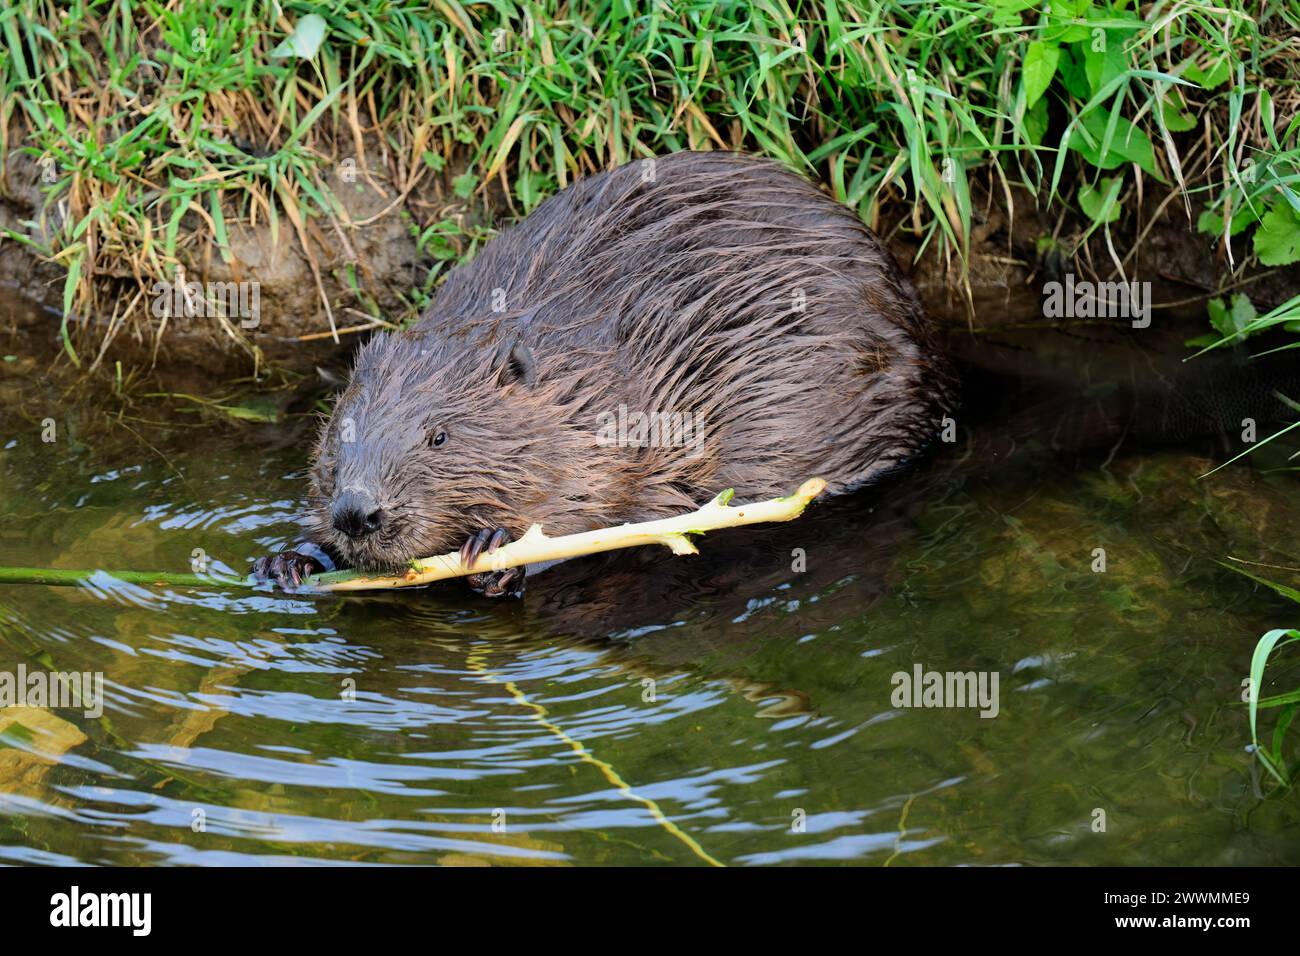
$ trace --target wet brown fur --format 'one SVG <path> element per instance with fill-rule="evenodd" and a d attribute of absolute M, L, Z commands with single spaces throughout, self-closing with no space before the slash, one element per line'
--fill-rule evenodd
<path fill-rule="evenodd" d="M 731 486 L 740 501 L 781 495 L 814 474 L 827 478 L 832 494 L 870 484 L 916 455 L 938 434 L 951 397 L 951 378 L 934 351 L 917 297 L 873 234 L 850 211 L 775 162 L 727 153 L 682 152 L 585 178 L 559 193 L 487 245 L 474 261 L 453 271 L 430 308 L 412 331 L 374 337 L 359 354 L 354 373 L 321 437 L 312 474 L 312 536 L 355 566 L 376 569 L 454 549 L 472 532 L 502 525 L 517 535 L 535 521 L 553 535 L 678 513 Z M 688 413 L 703 424 L 701 448 L 621 447 L 601 444 L 598 426 L 621 405 L 634 412 Z M 354 542 L 330 527 L 329 499 L 348 485 L 365 488 L 386 514 L 383 530 Z M 517 341 L 531 349 L 536 379 L 529 385 L 523 365 L 502 356 Z M 430 440 L 441 431 L 448 439 L 438 448 Z M 354 441 L 341 441 L 349 419 Z"/>

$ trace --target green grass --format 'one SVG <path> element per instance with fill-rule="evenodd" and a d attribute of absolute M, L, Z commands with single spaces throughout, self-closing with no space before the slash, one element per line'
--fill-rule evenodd
<path fill-rule="evenodd" d="M 296 234 L 308 250 L 314 221 L 351 228 L 321 176 L 326 167 L 354 155 L 362 167 L 381 162 L 374 150 L 357 156 L 363 127 L 385 143 L 396 178 L 412 186 L 455 162 L 455 192 L 470 199 L 497 182 L 520 215 L 584 172 L 679 148 L 748 148 L 817 175 L 874 227 L 891 217 L 964 268 L 978 195 L 1009 204 L 1011 186 L 1025 186 L 1045 204 L 1074 209 L 1086 226 L 1077 237 L 1109 233 L 1139 190 L 1180 190 L 1206 233 L 1238 239 L 1227 247 L 1234 264 L 1252 256 L 1278 266 L 1300 260 L 1300 118 L 1300 55 L 1291 39 L 1300 27 L 1300 2 L 1099 2 L 1095 0 L 853 0 L 637 3 L 609 0 L 402 3 L 368 0 L 273 5 L 247 0 L 189 3 L 152 0 L 13 0 L 0 14 L 1 147 L 26 149 L 47 172 L 45 226 L 11 234 L 67 268 L 64 302 L 68 316 L 104 308 L 107 282 L 117 303 L 132 284 L 141 289 L 210 248 L 228 258 L 228 223 L 252 217 Z M 411 228 L 443 265 L 471 246 L 449 221 L 415 221 Z M 82 361 L 65 317 L 62 337 L 70 360 Z"/>

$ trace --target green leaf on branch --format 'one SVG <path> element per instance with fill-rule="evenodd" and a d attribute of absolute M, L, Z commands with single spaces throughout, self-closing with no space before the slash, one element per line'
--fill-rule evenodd
<path fill-rule="evenodd" d="M 1231 220 L 1228 231 L 1230 237 L 1238 235 L 1259 220 L 1258 207 L 1243 206 L 1232 211 Z M 1206 209 L 1199 216 L 1197 222 L 1197 229 L 1199 233 L 1215 236 L 1222 236 L 1224 229 L 1224 217 L 1210 209 Z"/>
<path fill-rule="evenodd" d="M 1085 71 L 1093 96 L 1097 94 L 1116 78 L 1124 74 L 1128 68 L 1123 49 L 1123 37 L 1118 32 L 1104 31 L 1099 44 L 1095 38 L 1081 44 Z"/>
<path fill-rule="evenodd" d="M 1300 261 L 1300 217 L 1288 202 L 1279 199 L 1264 216 L 1254 236 L 1254 250 L 1261 263 L 1268 266 L 1278 266 L 1291 264 Z"/>
<path fill-rule="evenodd" d="M 1091 96 L 1082 54 L 1076 53 L 1074 46 L 1063 49 L 1059 64 L 1059 71 L 1061 82 L 1072 96 L 1082 101 L 1087 101 Z"/>
<path fill-rule="evenodd" d="M 1243 329 L 1257 317 L 1256 310 L 1246 295 L 1238 293 L 1232 296 L 1230 305 L 1221 299 L 1210 300 L 1207 304 L 1207 309 L 1212 326 L 1224 337 L 1240 336 Z"/>
<path fill-rule="evenodd" d="M 1109 223 L 1119 218 L 1120 212 L 1118 200 L 1123 181 L 1122 177 L 1106 177 L 1095 187 L 1086 184 L 1079 190 L 1078 199 L 1081 209 L 1096 223 Z"/>
<path fill-rule="evenodd" d="M 452 184 L 455 195 L 462 199 L 467 199 L 472 196 L 479 183 L 478 177 L 474 173 L 467 172 L 453 178 Z"/>
<path fill-rule="evenodd" d="M 1195 118 L 1188 113 L 1184 111 L 1185 104 L 1180 93 L 1171 92 L 1166 94 L 1160 102 L 1160 115 L 1167 129 L 1172 132 L 1183 132 L 1194 128 L 1197 124 Z"/>
<path fill-rule="evenodd" d="M 1032 107 L 1044 94 L 1056 73 L 1060 55 L 1060 49 L 1056 44 L 1035 40 L 1029 44 L 1025 55 L 1022 72 L 1022 79 L 1024 87 L 1026 107 Z"/>
<path fill-rule="evenodd" d="M 1234 61 L 1230 54 L 1226 52 L 1207 62 L 1203 67 L 1194 62 L 1190 63 L 1183 74 L 1185 78 L 1208 90 L 1221 85 L 1229 79 L 1233 71 Z"/>
<path fill-rule="evenodd" d="M 1047 100 L 1041 99 L 1031 108 L 1026 110 L 1024 118 L 1025 135 L 1029 143 L 1035 146 L 1041 145 L 1049 126 L 1049 117 L 1047 107 Z"/>
<path fill-rule="evenodd" d="M 1093 110 L 1083 115 L 1078 122 L 1081 131 L 1077 130 L 1070 138 L 1069 147 L 1081 153 L 1087 161 L 1101 169 L 1115 169 L 1129 162 L 1134 163 L 1158 180 L 1163 181 L 1155 165 L 1153 149 L 1148 135 L 1125 118 L 1099 110 Z M 1108 142 L 1106 138 L 1108 127 L 1113 118 L 1115 126 Z"/>

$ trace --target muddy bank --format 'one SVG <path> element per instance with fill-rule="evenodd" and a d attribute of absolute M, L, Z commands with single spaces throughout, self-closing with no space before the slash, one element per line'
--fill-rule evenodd
<path fill-rule="evenodd" d="M 99 307 L 93 314 L 70 316 L 70 337 L 83 369 L 114 366 L 237 375 L 274 366 L 302 372 L 347 353 L 362 339 L 358 334 L 410 313 L 439 273 L 439 260 L 463 252 L 461 246 L 490 216 L 485 200 L 457 198 L 450 185 L 461 166 L 400 181 L 396 171 L 384 171 L 383 152 L 374 143 L 369 158 L 346 157 L 324 168 L 321 184 L 333 209 L 324 216 L 289 215 L 281 208 L 274 227 L 262 212 L 241 220 L 227 213 L 228 254 L 211 239 L 211 219 L 191 211 L 181 219 L 176 257 L 182 270 L 168 282 L 152 282 L 151 273 L 124 259 L 96 270 L 94 279 Z M 41 187 L 41 169 L 29 156 L 11 151 L 0 201 L 0 226 L 32 237 L 33 247 L 0 238 L 0 290 L 23 305 L 5 313 L 0 330 L 15 348 L 41 359 L 66 361 L 59 334 L 66 270 L 42 257 L 39 248 L 65 219 L 85 215 L 60 201 L 47 206 Z M 441 254 L 437 258 L 420 249 L 419 231 L 435 223 L 444 224 Z M 186 314 L 182 282 L 196 289 L 189 297 L 192 314 Z M 219 303 L 217 310 L 200 303 L 203 294 Z"/>
<path fill-rule="evenodd" d="M 948 261 L 902 228 L 896 217 L 885 232 L 894 255 L 909 273 L 930 314 L 944 324 L 983 331 L 1023 325 L 1043 326 L 1076 324 L 1054 321 L 1044 314 L 1044 283 L 1063 280 L 1070 272 L 1080 281 L 1149 283 L 1150 305 L 1167 322 L 1174 322 L 1194 336 L 1211 330 L 1206 317 L 1207 299 L 1239 292 L 1248 295 L 1261 314 L 1300 294 L 1300 269 L 1292 267 L 1267 268 L 1249 260 L 1250 243 L 1244 236 L 1234 239 L 1231 261 L 1218 238 L 1195 231 L 1196 204 L 1189 210 L 1176 196 L 1148 194 L 1125 221 L 1113 225 L 1109 241 L 1101 229 L 1086 237 L 1090 223 L 1083 217 L 1055 206 L 1045 210 L 1031 192 L 1013 188 L 1010 205 L 1000 193 L 976 201 L 968 272 L 969 298 L 964 291 L 958 263 Z"/>
<path fill-rule="evenodd" d="M 141 286 L 131 263 L 122 262 L 95 275 L 102 307 L 95 315 L 71 317 L 71 338 L 85 367 L 113 369 L 115 363 L 177 381 L 195 373 L 221 378 L 278 368 L 296 373 L 344 367 L 354 348 L 386 320 L 410 314 L 457 255 L 469 252 L 472 235 L 487 235 L 511 221 L 513 212 L 500 190 L 464 201 L 450 188 L 459 165 L 403 185 L 377 161 L 378 147 L 362 167 L 346 159 L 330 166 L 324 182 L 337 205 L 330 216 L 303 220 L 310 256 L 293 225 L 282 214 L 277 231 L 261 216 L 249 221 L 228 220 L 230 261 L 225 260 L 214 242 L 198 240 L 203 226 L 194 212 L 182 219 L 178 254 L 187 282 L 254 290 L 255 316 L 245 310 L 234 317 L 169 315 L 158 303 L 175 289 Z M 1001 193 L 977 201 L 966 275 L 955 259 L 910 231 L 900 209 L 887 216 L 878 228 L 936 320 L 954 330 L 990 331 L 1013 326 L 1078 325 L 1045 317 L 1043 285 L 1071 273 L 1081 280 L 1149 282 L 1149 303 L 1191 336 L 1208 330 L 1204 302 L 1216 288 L 1245 292 L 1262 312 L 1300 292 L 1300 276 L 1295 269 L 1240 268 L 1247 244 L 1238 242 L 1235 273 L 1217 239 L 1196 233 L 1182 203 L 1148 195 L 1140 209 L 1115 228 L 1109 243 L 1099 232 L 1076 249 L 1088 225 L 1077 216 L 1039 209 L 1032 193 L 1013 191 L 1010 207 Z M 0 259 L 0 284 L 13 305 L 0 320 L 4 351 L 34 360 L 34 365 L 68 364 L 59 336 L 64 270 L 28 248 L 4 239 Z M 28 157 L 12 152 L 0 212 L 0 225 L 42 238 L 67 210 L 58 205 L 43 209 L 39 167 Z M 416 243 L 418 231 L 438 223 L 447 231 L 436 259 Z"/>

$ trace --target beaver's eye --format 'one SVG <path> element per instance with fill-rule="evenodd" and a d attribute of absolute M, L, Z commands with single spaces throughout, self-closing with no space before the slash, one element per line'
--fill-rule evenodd
<path fill-rule="evenodd" d="M 447 435 L 445 431 L 439 431 L 433 438 L 431 442 L 432 446 L 437 447 L 443 445 L 447 439 Z"/>

